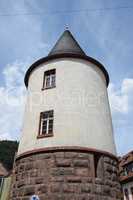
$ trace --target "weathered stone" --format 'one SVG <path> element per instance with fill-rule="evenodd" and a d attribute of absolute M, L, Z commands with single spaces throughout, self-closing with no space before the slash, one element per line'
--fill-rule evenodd
<path fill-rule="evenodd" d="M 88 159 L 90 155 L 91 154 L 85 153 L 78 153 L 77 156 L 77 158 L 84 159 Z"/>
<path fill-rule="evenodd" d="M 42 194 L 44 195 L 39 195 L 40 200 L 50 200 L 50 198 L 45 194 L 46 195 Z M 51 198 L 51 200 L 52 200 L 52 199 Z"/>
<path fill-rule="evenodd" d="M 86 176 L 84 177 L 88 176 L 88 168 L 76 168 L 75 171 L 76 175 L 81 176 Z"/>
<path fill-rule="evenodd" d="M 30 198 L 30 196 L 37 193 L 41 200 L 69 200 L 67 199 L 76 200 L 118 200 L 119 198 L 120 185 L 117 178 L 117 167 L 115 159 L 105 156 L 101 153 L 100 159 L 96 166 L 95 165 L 94 158 L 96 153 L 92 153 L 68 151 L 57 152 L 44 153 L 40 153 L 17 160 L 15 166 L 15 170 L 13 180 L 12 191 L 10 199 L 13 200 L 26 200 Z"/>
<path fill-rule="evenodd" d="M 110 163 L 110 158 L 108 157 L 104 157 L 104 162 L 109 163 Z"/>
<path fill-rule="evenodd" d="M 61 185 L 56 183 L 57 184 L 53 184 L 50 186 L 51 192 L 55 193 L 53 192 L 60 192 L 61 188 Z"/>
<path fill-rule="evenodd" d="M 35 183 L 38 184 L 42 184 L 44 180 L 44 178 L 36 178 Z"/>
<path fill-rule="evenodd" d="M 43 185 L 38 186 L 37 190 L 41 192 L 42 194 L 47 192 L 47 186 L 43 184 Z"/>
<path fill-rule="evenodd" d="M 71 165 L 71 160 L 69 159 L 60 159 L 62 158 L 58 159 L 60 158 L 56 159 L 56 166 L 59 167 L 70 167 Z"/>
<path fill-rule="evenodd" d="M 106 185 L 105 185 L 103 189 L 104 196 L 105 195 L 110 195 L 110 194 L 111 190 L 110 192 L 110 187 Z"/>
<path fill-rule="evenodd" d="M 89 167 L 89 163 L 88 160 L 86 160 L 78 159 L 77 161 L 77 159 L 73 161 L 74 166 L 77 167 Z"/>
<path fill-rule="evenodd" d="M 112 187 L 112 181 L 107 179 L 104 181 L 104 184 L 109 186 Z"/>
<path fill-rule="evenodd" d="M 21 196 L 23 196 L 25 189 L 23 186 L 22 188 L 18 188 L 17 193 L 18 194 Z"/>
<path fill-rule="evenodd" d="M 64 158 L 65 156 L 65 152 L 57 152 L 52 154 L 57 158 Z"/>
<path fill-rule="evenodd" d="M 87 183 L 89 184 L 85 183 L 87 184 L 82 184 L 81 188 L 81 192 L 84 193 L 84 192 L 87 193 L 91 193 L 92 189 L 92 184 Z"/>
<path fill-rule="evenodd" d="M 20 180 L 17 185 L 18 189 L 19 188 L 25 185 L 26 183 L 25 182 L 27 181 L 21 180 Z"/>
<path fill-rule="evenodd" d="M 39 159 L 43 160 L 51 158 L 51 155 L 53 154 L 49 153 L 43 153 L 41 154 L 40 154 L 37 156 L 39 161 Z"/>
<path fill-rule="evenodd" d="M 77 157 L 78 155 L 78 153 L 76 152 L 65 152 L 65 158 L 72 158 L 70 159 Z"/>
<path fill-rule="evenodd" d="M 113 171 L 113 166 L 109 164 L 106 164 L 104 165 L 105 169 L 106 170 L 112 173 Z"/>
<path fill-rule="evenodd" d="M 16 171 L 19 172 L 19 173 L 23 171 L 24 171 L 25 165 L 23 164 L 21 164 L 19 168 L 20 169 Z"/>
<path fill-rule="evenodd" d="M 111 177 L 112 182 L 113 181 L 117 181 L 118 179 L 117 175 L 113 173 Z"/>
<path fill-rule="evenodd" d="M 95 178 L 95 183 L 97 184 L 101 184 L 102 186 L 103 183 L 103 179 L 97 178 Z"/>
<path fill-rule="evenodd" d="M 52 175 L 54 176 L 67 175 L 73 175 L 74 173 L 74 169 L 72 168 L 54 168 L 56 169 L 52 169 Z"/>
<path fill-rule="evenodd" d="M 66 184 L 68 183 L 64 184 L 63 184 L 62 188 L 63 186 L 63 191 L 67 193 L 78 193 L 79 187 L 79 185 L 77 184 Z"/>
<path fill-rule="evenodd" d="M 92 183 L 94 178 L 90 177 L 82 177 L 82 182 L 85 183 Z"/>
<path fill-rule="evenodd" d="M 22 197 L 21 200 L 29 200 L 29 197 Z M 20 200 L 20 199 L 19 198 L 19 200 Z"/>
<path fill-rule="evenodd" d="M 82 182 L 82 178 L 79 176 L 68 176 L 67 178 L 66 176 L 66 181 L 70 183 L 81 183 Z"/>
<path fill-rule="evenodd" d="M 102 195 L 102 186 L 97 184 L 95 184 L 94 186 L 93 184 L 93 189 L 94 193 L 98 195 Z"/>
<path fill-rule="evenodd" d="M 64 182 L 64 176 L 52 176 L 50 180 L 50 182 Z"/>
<path fill-rule="evenodd" d="M 33 164 L 34 163 L 30 162 L 26 164 L 25 167 L 25 171 L 33 169 Z"/>
<path fill-rule="evenodd" d="M 88 199 L 86 200 L 96 200 L 96 196 L 92 194 L 88 194 L 86 199 L 84 200 Z M 98 199 L 101 200 L 103 199 Z"/>
<path fill-rule="evenodd" d="M 33 186 L 26 186 L 23 194 L 25 195 L 23 196 L 32 195 L 35 193 L 35 187 Z M 20 194 L 20 196 L 21 196 L 21 195 Z"/>

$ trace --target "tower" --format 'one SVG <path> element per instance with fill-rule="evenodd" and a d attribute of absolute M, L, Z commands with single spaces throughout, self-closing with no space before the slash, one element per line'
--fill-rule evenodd
<path fill-rule="evenodd" d="M 114 200 L 118 199 L 119 187 L 117 176 L 117 159 L 113 135 L 110 109 L 108 100 L 107 89 L 109 78 L 107 71 L 101 63 L 94 59 L 86 55 L 68 29 L 66 30 L 59 39 L 47 57 L 42 58 L 31 65 L 25 76 L 25 84 L 28 91 L 24 119 L 23 133 L 20 141 L 18 153 L 16 161 L 12 192 L 12 199 L 19 199 L 23 200 L 30 197 L 35 194 L 42 200 L 71 199 L 81 200 L 85 199 L 101 199 Z"/>

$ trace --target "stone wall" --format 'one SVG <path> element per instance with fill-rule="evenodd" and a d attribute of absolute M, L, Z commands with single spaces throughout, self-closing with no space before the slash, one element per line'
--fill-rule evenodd
<path fill-rule="evenodd" d="M 118 200 L 120 193 L 120 186 L 118 182 L 117 171 L 118 173 L 117 164 L 117 160 L 112 157 L 98 153 L 78 151 L 56 151 L 50 152 L 43 152 L 29 155 L 20 158 L 16 161 L 16 165 L 14 171 L 13 181 L 12 185 L 11 200 L 29 200 L 31 195 L 35 194 L 39 196 L 41 200 Z"/>

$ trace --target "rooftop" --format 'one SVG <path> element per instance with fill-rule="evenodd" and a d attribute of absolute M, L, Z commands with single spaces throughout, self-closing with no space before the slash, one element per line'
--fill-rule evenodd
<path fill-rule="evenodd" d="M 83 55 L 85 55 L 84 51 L 82 49 L 78 43 L 75 39 L 72 34 L 69 30 L 65 30 L 61 36 L 58 40 L 55 45 L 52 49 L 49 54 L 49 56 L 52 55 L 58 54 L 69 53 Z"/>

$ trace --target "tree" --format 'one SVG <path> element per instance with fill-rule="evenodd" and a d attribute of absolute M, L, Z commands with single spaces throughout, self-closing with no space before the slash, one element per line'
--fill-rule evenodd
<path fill-rule="evenodd" d="M 18 143 L 17 141 L 13 141 L 3 140 L 4 141 L 0 141 L 0 161 L 3 165 L 8 171 L 12 169 L 13 167 L 14 158 L 15 154 L 17 151 L 18 147 Z"/>

